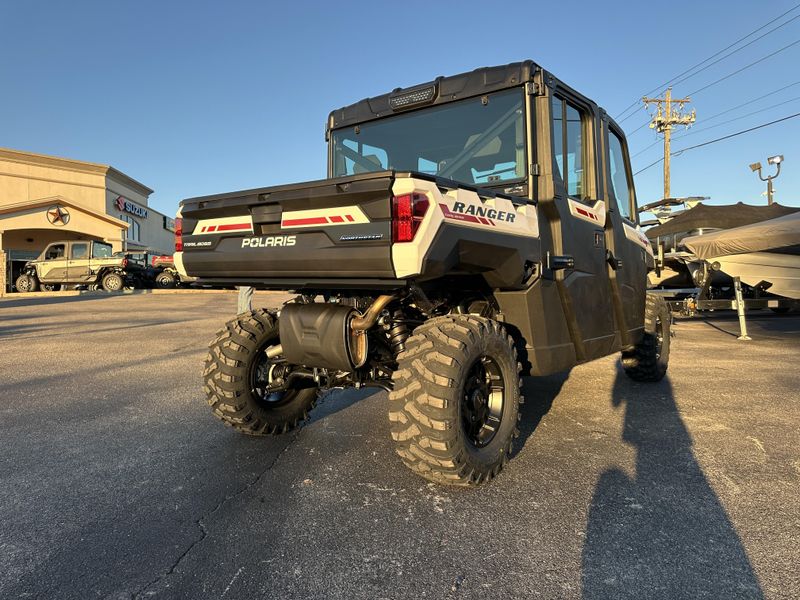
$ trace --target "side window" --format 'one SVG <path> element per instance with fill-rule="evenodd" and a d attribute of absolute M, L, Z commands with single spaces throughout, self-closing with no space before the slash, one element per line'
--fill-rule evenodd
<path fill-rule="evenodd" d="M 112 247 L 107 244 L 99 242 L 94 242 L 93 247 L 93 258 L 106 258 L 112 256 Z"/>
<path fill-rule="evenodd" d="M 71 249 L 71 259 L 84 259 L 88 258 L 88 244 L 84 243 L 73 243 Z"/>
<path fill-rule="evenodd" d="M 569 196 L 582 199 L 587 195 L 586 183 L 585 128 L 586 117 L 585 112 L 558 96 L 553 97 L 553 135 L 554 153 L 557 166 Z"/>
<path fill-rule="evenodd" d="M 609 129 L 609 159 L 610 179 L 615 198 L 621 214 L 627 219 L 631 220 L 631 188 L 627 173 L 626 164 L 626 160 L 622 142 L 618 135 Z"/>
<path fill-rule="evenodd" d="M 65 257 L 65 244 L 56 244 L 49 247 L 46 252 L 45 257 L 46 260 L 51 260 L 63 258 Z"/>

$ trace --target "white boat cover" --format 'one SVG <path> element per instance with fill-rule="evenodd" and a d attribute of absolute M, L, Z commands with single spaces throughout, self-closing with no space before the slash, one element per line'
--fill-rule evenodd
<path fill-rule="evenodd" d="M 707 234 L 685 238 L 683 242 L 687 249 L 700 258 L 706 259 L 746 253 L 774 250 L 800 245 L 800 211 L 785 216 L 761 222 Z"/>

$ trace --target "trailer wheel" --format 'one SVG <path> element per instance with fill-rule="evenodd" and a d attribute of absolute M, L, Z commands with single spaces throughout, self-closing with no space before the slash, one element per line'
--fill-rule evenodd
<path fill-rule="evenodd" d="M 124 283 L 123 278 L 117 273 L 112 272 L 105 275 L 102 279 L 102 287 L 107 291 L 114 292 L 119 291 L 123 289 Z"/>
<path fill-rule="evenodd" d="M 486 482 L 498 474 L 508 460 L 514 439 L 518 436 L 519 406 L 522 402 L 520 372 L 514 342 L 498 322 L 471 315 L 449 315 L 431 319 L 416 329 L 406 342 L 406 349 L 398 355 L 398 368 L 393 375 L 394 389 L 390 394 L 390 410 L 391 434 L 396 443 L 396 450 L 405 465 L 420 476 L 437 483 L 461 486 L 473 486 Z"/>
<path fill-rule="evenodd" d="M 278 343 L 278 329 L 276 319 L 263 308 L 244 313 L 229 321 L 210 344 L 203 375 L 208 404 L 212 407 L 215 416 L 241 433 L 258 436 L 283 433 L 290 430 L 307 417 L 317 400 L 318 388 L 306 380 L 303 387 L 297 387 L 281 392 L 266 393 L 266 388 L 280 362 L 267 359 L 265 349 Z"/>
<path fill-rule="evenodd" d="M 26 274 L 21 274 L 17 279 L 15 285 L 18 292 L 25 293 L 32 292 L 36 291 L 38 282 L 33 276 Z"/>
<path fill-rule="evenodd" d="M 659 296 L 647 294 L 646 299 L 644 335 L 637 345 L 630 349 L 622 352 L 622 366 L 627 376 L 636 381 L 645 382 L 659 382 L 665 375 L 668 367 L 670 346 L 670 328 L 671 318 L 669 309 L 664 299 Z"/>

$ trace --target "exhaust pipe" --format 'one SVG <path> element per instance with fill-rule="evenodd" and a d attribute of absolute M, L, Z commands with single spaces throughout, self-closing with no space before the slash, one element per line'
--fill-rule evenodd
<path fill-rule="evenodd" d="M 282 355 L 288 362 L 313 367 L 330 368 L 345 371 L 360 367 L 366 362 L 368 350 L 367 331 L 375 325 L 381 313 L 389 303 L 395 299 L 396 295 L 380 295 L 362 315 L 350 307 L 337 304 L 287 304 L 282 311 L 279 320 L 280 344 L 267 348 L 265 354 L 269 360 Z"/>
<path fill-rule="evenodd" d="M 396 295 L 382 295 L 377 298 L 363 314 L 353 318 L 350 323 L 351 328 L 356 331 L 365 331 L 374 326 L 382 311 L 389 303 L 395 299 Z"/>

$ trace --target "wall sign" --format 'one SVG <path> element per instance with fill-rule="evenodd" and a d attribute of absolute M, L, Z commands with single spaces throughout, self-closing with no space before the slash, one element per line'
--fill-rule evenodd
<path fill-rule="evenodd" d="M 120 210 L 145 219 L 148 217 L 148 210 L 126 199 L 122 196 L 118 196 L 115 202 L 116 207 Z"/>
<path fill-rule="evenodd" d="M 163 225 L 164 229 L 171 232 L 175 233 L 175 220 L 165 215 L 163 217 Z"/>
<path fill-rule="evenodd" d="M 47 212 L 47 219 L 52 225 L 59 226 L 66 225 L 70 219 L 70 215 L 66 208 L 58 205 L 54 205 L 49 208 Z"/>

